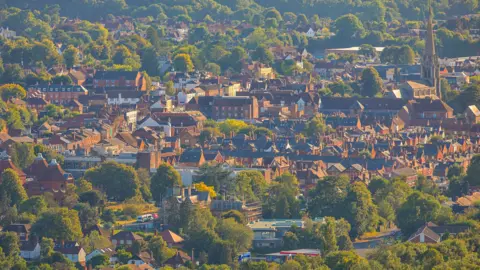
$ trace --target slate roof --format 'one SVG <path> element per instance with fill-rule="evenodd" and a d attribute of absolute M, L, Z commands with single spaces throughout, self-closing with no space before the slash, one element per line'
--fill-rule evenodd
<path fill-rule="evenodd" d="M 123 77 L 127 80 L 135 80 L 138 74 L 138 71 L 97 71 L 94 76 L 95 81 L 96 80 L 117 80 Z"/>
<path fill-rule="evenodd" d="M 202 150 L 198 149 L 190 149 L 192 150 L 187 150 L 185 151 L 181 154 L 179 162 L 184 163 L 195 163 L 199 162 L 202 155 Z"/>

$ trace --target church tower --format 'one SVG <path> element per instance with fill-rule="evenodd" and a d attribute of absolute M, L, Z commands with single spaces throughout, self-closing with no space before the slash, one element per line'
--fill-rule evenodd
<path fill-rule="evenodd" d="M 435 51 L 435 44 L 432 19 L 433 15 L 432 9 L 430 3 L 429 10 L 425 47 L 425 50 L 422 58 L 421 65 L 421 76 L 422 80 L 428 82 L 430 86 L 435 88 L 436 94 L 438 98 L 442 98 L 441 94 L 440 83 L 439 64 L 438 57 Z"/>

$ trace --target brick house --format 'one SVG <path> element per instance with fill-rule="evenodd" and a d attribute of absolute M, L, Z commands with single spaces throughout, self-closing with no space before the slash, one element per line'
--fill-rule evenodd
<path fill-rule="evenodd" d="M 146 81 L 141 72 L 135 71 L 97 71 L 93 78 L 93 87 L 96 92 L 119 91 L 146 91 Z"/>
<path fill-rule="evenodd" d="M 259 113 L 258 102 L 256 97 L 217 97 L 213 100 L 212 113 L 212 118 L 215 120 L 232 118 L 230 119 L 255 119 L 259 117 Z"/>
<path fill-rule="evenodd" d="M 41 195 L 47 191 L 54 191 L 66 190 L 67 184 L 74 184 L 74 179 L 71 174 L 65 172 L 58 163 L 53 158 L 49 165 L 43 157 L 40 152 L 30 167 L 25 170 L 27 177 L 34 180 L 28 182 L 24 185 L 28 195 L 30 196 Z"/>
<path fill-rule="evenodd" d="M 45 100 L 52 103 L 61 104 L 66 104 L 72 100 L 78 99 L 82 96 L 88 95 L 88 90 L 83 87 L 84 86 L 78 85 L 68 85 L 53 84 L 49 85 L 34 85 L 27 87 L 30 94 L 36 93 L 40 92 L 44 97 Z"/>

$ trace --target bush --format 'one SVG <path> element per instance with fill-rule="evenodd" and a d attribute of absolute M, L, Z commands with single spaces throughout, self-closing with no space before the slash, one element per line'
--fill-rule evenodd
<path fill-rule="evenodd" d="M 142 212 L 142 207 L 141 205 L 131 204 L 126 204 L 123 208 L 124 215 L 129 216 L 133 218 L 134 218 L 141 214 Z"/>

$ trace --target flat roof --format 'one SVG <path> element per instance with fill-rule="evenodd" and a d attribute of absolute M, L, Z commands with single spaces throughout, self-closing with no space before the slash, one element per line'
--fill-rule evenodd
<path fill-rule="evenodd" d="M 329 48 L 325 50 L 347 51 L 356 51 L 360 50 L 360 47 L 351 47 L 347 48 Z M 373 47 L 377 52 L 381 52 L 383 51 L 385 47 Z"/>

